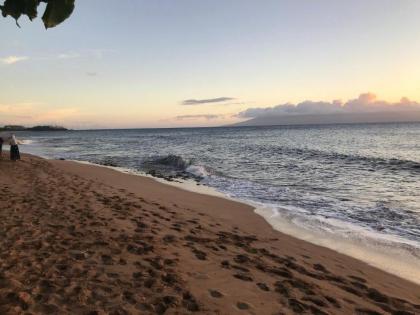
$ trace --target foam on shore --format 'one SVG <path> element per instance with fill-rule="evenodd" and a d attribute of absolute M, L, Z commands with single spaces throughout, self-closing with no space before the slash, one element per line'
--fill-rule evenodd
<path fill-rule="evenodd" d="M 370 265 L 416 283 L 420 285 L 420 249 L 413 251 L 413 244 L 407 244 L 396 237 L 381 235 L 353 225 L 336 220 L 331 219 L 330 222 L 326 222 L 322 232 L 314 229 L 307 228 L 303 217 L 288 218 L 281 215 L 281 212 L 268 208 L 260 207 L 255 209 L 255 212 L 265 218 L 268 223 L 276 230 L 308 242 L 328 248 L 365 262 Z M 335 225 L 342 224 L 342 234 L 333 233 L 330 224 Z"/>

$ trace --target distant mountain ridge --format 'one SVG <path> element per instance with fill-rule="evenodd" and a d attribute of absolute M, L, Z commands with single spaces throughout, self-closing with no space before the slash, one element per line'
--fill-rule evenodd
<path fill-rule="evenodd" d="M 351 113 L 323 114 L 293 115 L 264 116 L 253 118 L 249 120 L 237 123 L 229 126 L 258 126 L 281 125 L 295 125 L 318 124 L 341 124 L 364 123 L 381 123 L 404 122 L 420 122 L 420 111 L 409 111 L 393 112 L 388 112 Z"/>

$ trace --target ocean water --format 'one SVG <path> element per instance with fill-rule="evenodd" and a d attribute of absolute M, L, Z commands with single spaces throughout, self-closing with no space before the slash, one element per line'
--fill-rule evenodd
<path fill-rule="evenodd" d="M 250 202 L 258 207 L 257 213 L 263 216 L 277 229 L 365 260 L 372 264 L 420 282 L 420 124 L 409 123 L 405 124 L 373 124 L 351 125 L 251 127 L 229 128 L 146 129 L 52 132 L 25 132 L 17 135 L 27 143 L 21 146 L 22 151 L 53 159 L 62 158 L 120 167 L 142 172 L 150 172 L 158 176 L 184 179 L 190 177 L 202 185 L 209 186 L 233 198 Z"/>

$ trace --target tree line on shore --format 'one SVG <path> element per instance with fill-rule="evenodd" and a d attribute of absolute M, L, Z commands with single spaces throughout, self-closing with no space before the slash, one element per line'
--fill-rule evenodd
<path fill-rule="evenodd" d="M 7 126 L 0 127 L 0 131 L 65 131 L 69 129 L 60 126 L 42 125 L 30 127 L 26 127 L 19 125 L 5 125 Z"/>

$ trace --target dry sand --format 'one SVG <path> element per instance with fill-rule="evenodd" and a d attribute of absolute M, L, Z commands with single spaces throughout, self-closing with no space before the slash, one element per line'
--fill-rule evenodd
<path fill-rule="evenodd" d="M 407 281 L 325 248 L 313 245 L 275 231 L 246 205 L 211 196 L 192 193 L 142 177 L 120 173 L 110 169 L 63 161 L 49 161 L 26 155 L 21 162 L 0 161 L 0 314 L 295 314 L 420 314 L 420 287 Z"/>

